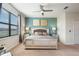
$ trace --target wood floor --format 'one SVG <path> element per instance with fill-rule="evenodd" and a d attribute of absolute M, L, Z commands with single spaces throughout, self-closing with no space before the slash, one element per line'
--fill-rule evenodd
<path fill-rule="evenodd" d="M 11 51 L 14 56 L 79 56 L 79 45 L 65 45 L 61 44 L 57 45 L 60 47 L 56 50 L 25 50 L 25 48 L 23 44 L 20 44 L 20 45 L 13 49 Z"/>

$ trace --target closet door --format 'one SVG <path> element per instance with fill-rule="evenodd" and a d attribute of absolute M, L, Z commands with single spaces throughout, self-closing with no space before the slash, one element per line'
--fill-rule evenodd
<path fill-rule="evenodd" d="M 74 25 L 74 42 L 75 44 L 79 44 L 79 22 L 75 22 Z"/>

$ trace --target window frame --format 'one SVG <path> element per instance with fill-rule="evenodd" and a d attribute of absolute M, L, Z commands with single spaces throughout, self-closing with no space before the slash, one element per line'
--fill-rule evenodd
<path fill-rule="evenodd" d="M 7 35 L 2 37 L 0 37 L 1 38 L 8 37 L 9 36 L 9 30 L 8 32 L 8 36 Z M 9 24 L 5 24 L 3 25 L 8 25 L 9 26 Z M 2 23 L 0 23 L 0 24 L 4 24 Z M 9 29 L 9 27 L 7 28 Z"/>
<path fill-rule="evenodd" d="M 10 32 L 11 32 L 11 26 L 16 26 L 17 28 L 17 34 L 11 35 L 11 33 L 10 34 L 10 36 L 18 35 L 18 16 L 17 16 L 14 14 L 10 12 L 10 19 L 9 20 L 10 24 L 9 22 L 10 28 Z M 11 14 L 17 17 L 17 25 L 13 24 L 11 24 Z"/>
<path fill-rule="evenodd" d="M 9 20 L 8 18 L 9 22 L 8 23 L 2 22 L 0 22 L 0 24 L 4 24 L 9 26 L 9 30 L 8 34 L 10 35 L 1 37 L 0 38 L 3 38 L 13 36 L 18 35 L 18 16 L 17 16 L 9 11 L 2 7 L 1 9 L 2 9 L 9 13 Z M 11 24 L 11 14 L 17 17 L 17 25 L 13 24 Z M 11 35 L 11 26 L 16 26 L 17 28 L 17 34 L 15 34 Z"/>

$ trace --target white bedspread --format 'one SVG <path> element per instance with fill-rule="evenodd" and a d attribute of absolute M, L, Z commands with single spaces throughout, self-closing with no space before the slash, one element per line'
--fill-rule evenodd
<path fill-rule="evenodd" d="M 24 44 L 26 48 L 31 47 L 29 48 L 34 47 L 38 48 L 36 47 L 43 47 L 41 48 L 46 47 L 56 48 L 57 50 L 57 38 L 55 38 L 51 36 L 43 36 L 31 35 L 33 36 L 29 36 L 25 38 L 24 43 Z"/>

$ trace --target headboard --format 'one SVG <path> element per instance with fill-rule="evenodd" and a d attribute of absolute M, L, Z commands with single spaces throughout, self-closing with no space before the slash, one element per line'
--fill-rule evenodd
<path fill-rule="evenodd" d="M 32 31 L 32 33 L 39 32 L 47 32 L 45 33 L 49 34 L 49 29 L 43 28 L 34 28 L 30 31 Z"/>
<path fill-rule="evenodd" d="M 47 32 L 47 30 L 43 29 L 35 29 L 34 32 Z"/>

